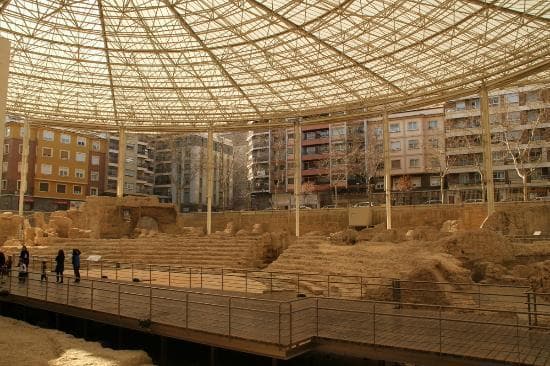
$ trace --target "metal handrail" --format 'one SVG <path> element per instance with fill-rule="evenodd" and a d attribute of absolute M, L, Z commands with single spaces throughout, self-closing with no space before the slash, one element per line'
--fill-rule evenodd
<path fill-rule="evenodd" d="M 17 289 L 22 289 L 22 296 L 44 298 L 44 301 L 55 302 L 51 294 L 56 292 L 64 297 L 66 288 L 66 304 L 109 313 L 94 306 L 94 296 L 101 292 L 116 293 L 111 304 L 117 306 L 113 313 L 121 315 L 121 294 L 149 299 L 149 302 L 138 302 L 143 305 L 142 314 L 148 313 L 149 318 L 153 323 L 157 318 L 154 307 L 159 305 L 151 299 L 175 301 L 185 305 L 185 322 L 182 327 L 189 328 L 190 305 L 209 305 L 220 309 L 227 308 L 227 315 L 223 324 L 219 312 L 208 318 L 208 324 L 223 325 L 222 331 L 214 329 L 197 329 L 207 332 L 212 332 L 233 338 L 246 339 L 287 347 L 292 347 L 317 337 L 326 336 L 326 332 L 320 334 L 319 324 L 331 325 L 330 320 L 323 317 L 322 312 L 329 311 L 339 314 L 364 314 L 372 318 L 372 339 L 359 340 L 364 343 L 377 344 L 377 333 L 394 331 L 385 327 L 382 317 L 420 320 L 428 323 L 406 330 L 423 329 L 431 330 L 433 335 L 438 341 L 431 344 L 442 353 L 464 355 L 457 351 L 453 352 L 448 350 L 449 342 L 463 340 L 460 335 L 451 335 L 455 332 L 463 332 L 462 328 L 452 328 L 451 323 L 485 326 L 491 331 L 502 332 L 503 338 L 495 338 L 490 342 L 500 341 L 502 345 L 510 346 L 527 337 L 550 337 L 550 327 L 519 324 L 519 316 L 528 313 L 519 311 L 508 311 L 497 309 L 485 309 L 425 304 L 401 303 L 396 312 L 387 312 L 379 306 L 397 305 L 389 301 L 359 300 L 336 298 L 306 298 L 287 300 L 260 299 L 167 288 L 157 286 L 91 279 L 88 287 L 86 283 L 57 286 L 48 286 L 49 280 L 44 283 L 36 278 L 40 273 L 30 272 L 25 284 L 16 287 L 11 283 L 17 276 L 9 276 L 9 287 L 11 292 L 19 295 Z M 465 309 L 483 314 L 490 313 L 511 315 L 498 322 L 493 320 L 450 318 L 441 314 L 462 314 Z M 255 329 L 254 321 L 274 325 L 268 330 L 261 328 L 262 332 L 268 331 L 266 338 L 261 335 L 253 336 L 242 333 L 242 329 Z M 218 304 L 189 299 L 189 294 L 226 298 L 228 303 Z M 170 299 L 165 296 L 157 296 L 152 293 L 154 289 L 176 293 L 182 293 L 186 297 L 179 299 Z M 235 310 L 245 310 L 259 314 L 265 314 L 262 319 L 242 317 L 235 315 Z M 246 301 L 269 303 L 275 305 L 271 310 L 247 306 Z M 539 350 L 537 342 L 520 347 L 518 342 L 518 358 L 526 349 Z M 71 299 L 68 292 L 71 287 L 85 288 L 84 293 L 78 293 L 78 302 L 74 302 L 75 290 Z M 146 293 L 121 291 L 121 285 L 147 289 Z M 366 306 L 365 311 L 346 308 L 346 304 Z M 502 331 L 503 327 L 507 329 L 516 329 L 516 337 L 510 338 L 510 334 Z M 98 283 L 112 285 L 114 289 L 97 287 Z M 338 303 L 342 308 L 322 304 L 323 302 Z M 245 302 L 239 305 L 233 303 L 239 298 Z M 195 315 L 194 321 L 200 321 L 206 319 Z M 40 292 L 36 291 L 35 283 L 40 283 Z M 269 316 L 276 316 L 280 320 L 274 322 Z M 403 313 L 403 306 L 412 308 Z M 87 305 L 87 290 L 89 290 L 89 305 Z M 516 318 L 515 322 L 510 322 L 510 318 Z M 202 306 L 196 310 L 205 311 Z M 295 317 L 304 312 L 305 316 Z M 432 315 L 421 312 L 430 311 Z M 447 330 L 451 331 L 450 335 L 445 333 Z M 530 332 L 523 336 L 522 332 Z M 157 320 L 163 321 L 162 317 Z"/>

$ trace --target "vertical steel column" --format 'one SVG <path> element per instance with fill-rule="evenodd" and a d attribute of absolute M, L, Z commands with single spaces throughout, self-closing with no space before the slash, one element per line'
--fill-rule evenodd
<path fill-rule="evenodd" d="M 0 196 L 1 194 L 1 185 L 3 170 L 4 141 L 5 135 L 5 112 L 7 96 L 8 79 L 10 55 L 10 42 L 6 39 L 0 37 Z"/>
<path fill-rule="evenodd" d="M 486 181 L 487 199 L 487 216 L 489 216 L 495 212 L 494 193 L 493 168 L 492 162 L 491 135 L 489 116 L 489 107 L 488 92 L 485 83 L 483 83 L 480 92 L 480 106 L 481 118 L 482 134 L 483 160 L 484 172 Z"/>
<path fill-rule="evenodd" d="M 391 205 L 391 168 L 390 149 L 389 126 L 389 122 L 387 112 L 388 111 L 384 111 L 382 125 L 383 123 L 383 134 L 384 156 L 384 183 L 385 195 L 386 217 L 386 225 L 388 230 L 392 228 Z"/>
<path fill-rule="evenodd" d="M 24 197 L 27 190 L 28 160 L 29 153 L 30 135 L 30 131 L 29 122 L 27 118 L 24 120 L 23 132 L 24 130 L 21 168 L 20 177 L 19 202 L 19 215 L 23 217 L 24 207 Z"/>
<path fill-rule="evenodd" d="M 210 128 L 208 132 L 207 151 L 207 234 L 210 235 L 212 231 L 212 213 L 213 179 L 213 132 Z"/>
<path fill-rule="evenodd" d="M 120 127 L 119 130 L 118 168 L 117 175 L 117 197 L 119 200 L 122 199 L 124 192 L 125 162 L 126 162 L 125 152 L 126 154 L 126 132 L 124 127 Z"/>
<path fill-rule="evenodd" d="M 295 233 L 296 237 L 300 237 L 300 205 L 301 183 L 301 130 L 300 126 L 297 121 L 294 126 L 294 185 L 295 207 Z"/>

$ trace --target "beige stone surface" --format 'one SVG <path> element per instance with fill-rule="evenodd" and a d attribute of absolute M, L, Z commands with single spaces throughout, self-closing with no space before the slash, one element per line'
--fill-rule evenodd
<path fill-rule="evenodd" d="M 20 229 L 23 222 L 23 218 L 18 215 L 14 214 L 10 212 L 5 212 L 0 215 L 0 243 L 4 243 L 8 239 L 18 238 Z"/>
<path fill-rule="evenodd" d="M 59 331 L 32 326 L 27 323 L 9 318 L 0 317 L 0 366 L 20 365 L 39 366 L 139 366 L 152 365 L 152 361 L 144 351 L 114 350 L 102 347 L 98 342 L 88 342 Z"/>

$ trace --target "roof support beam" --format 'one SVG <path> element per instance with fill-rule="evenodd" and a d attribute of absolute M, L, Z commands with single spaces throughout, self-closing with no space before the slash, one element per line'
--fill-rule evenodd
<path fill-rule="evenodd" d="M 170 10 L 177 19 L 182 27 L 199 43 L 204 52 L 206 52 L 218 68 L 220 71 L 239 92 L 247 101 L 257 114 L 259 117 L 263 118 L 263 114 L 256 106 L 251 100 L 241 87 L 233 78 L 225 68 L 218 58 L 213 52 L 206 44 L 190 26 L 183 17 L 170 2 L 166 0 L 161 0 Z"/>
<path fill-rule="evenodd" d="M 464 2 L 476 5 L 481 7 L 485 9 L 490 9 L 492 10 L 505 12 L 513 15 L 522 17 L 527 18 L 531 20 L 544 22 L 546 23 L 550 23 L 550 19 L 543 16 L 550 11 L 550 8 L 547 7 L 543 12 L 538 15 L 535 15 L 526 13 L 494 4 L 495 0 L 490 3 L 480 0 L 461 0 Z"/>
<path fill-rule="evenodd" d="M 0 14 L 6 9 L 9 4 L 11 0 L 3 0 L 2 4 L 0 6 Z"/>
<path fill-rule="evenodd" d="M 106 32 L 105 22 L 103 9 L 103 5 L 102 0 L 97 0 L 99 16 L 101 27 L 102 34 L 104 45 L 104 49 L 108 71 L 109 81 L 110 85 L 111 97 L 113 108 L 113 112 L 116 124 L 120 124 L 117 111 L 116 98 L 115 96 L 114 85 L 112 70 L 109 51 L 108 42 Z"/>
<path fill-rule="evenodd" d="M 301 35 L 311 39 L 354 65 L 355 66 L 360 68 L 367 73 L 390 87 L 395 91 L 403 95 L 407 95 L 407 93 L 390 81 L 373 71 L 364 64 L 359 62 L 313 34 L 308 31 L 301 26 L 280 15 L 271 9 L 255 0 L 245 0 L 252 6 L 257 8 L 276 18 L 285 24 L 290 28 Z"/>

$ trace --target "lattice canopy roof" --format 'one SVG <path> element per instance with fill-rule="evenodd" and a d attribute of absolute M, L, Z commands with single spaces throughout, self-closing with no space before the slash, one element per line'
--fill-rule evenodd
<path fill-rule="evenodd" d="M 491 86 L 533 75 L 540 80 L 548 78 L 550 63 L 550 3 L 546 0 L 311 0 L 304 1 L 282 0 L 0 0 L 0 36 L 10 39 L 12 46 L 7 112 L 26 116 L 32 120 L 70 126 L 114 127 L 122 124 L 137 129 L 203 128 L 211 123 L 218 128 L 246 126 L 249 121 L 273 125 L 289 116 L 379 113 L 384 106 L 391 111 L 423 105 L 473 91 L 483 79 Z"/>

